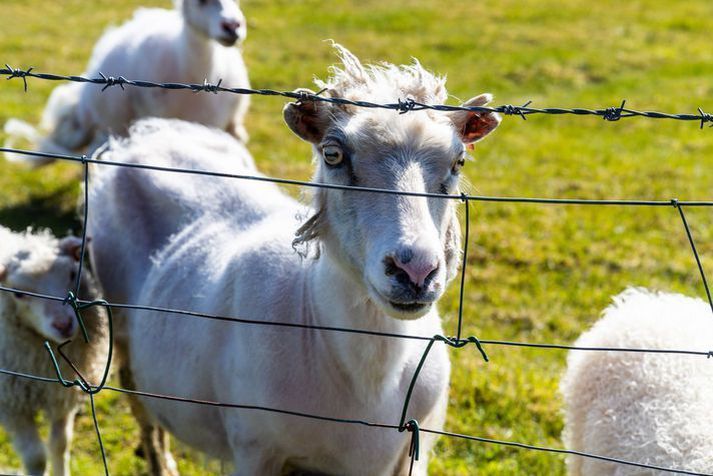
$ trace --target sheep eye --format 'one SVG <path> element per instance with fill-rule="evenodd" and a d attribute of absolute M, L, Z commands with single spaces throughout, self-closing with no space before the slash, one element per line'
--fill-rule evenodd
<path fill-rule="evenodd" d="M 331 166 L 337 165 L 343 161 L 344 154 L 342 150 L 339 146 L 333 145 L 325 145 L 322 149 L 322 154 L 326 163 Z"/>
<path fill-rule="evenodd" d="M 465 163 L 465 156 L 461 155 L 453 164 L 451 168 L 451 172 L 454 174 L 458 174 Z"/>
<path fill-rule="evenodd" d="M 16 299 L 24 299 L 26 297 L 23 293 L 17 292 L 15 292 L 13 293 Z"/>
<path fill-rule="evenodd" d="M 72 282 L 76 280 L 76 275 L 75 271 L 71 271 L 70 274 L 70 281 L 72 281 Z"/>

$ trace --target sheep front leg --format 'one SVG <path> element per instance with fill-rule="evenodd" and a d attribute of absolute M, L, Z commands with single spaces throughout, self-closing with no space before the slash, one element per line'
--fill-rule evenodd
<path fill-rule="evenodd" d="M 73 433 L 76 410 L 67 414 L 56 417 L 52 419 L 49 439 L 49 457 L 54 476 L 70 476 L 69 464 L 70 456 L 70 449 Z"/>
<path fill-rule="evenodd" d="M 128 395 L 131 412 L 140 428 L 141 450 L 147 464 L 149 474 L 153 476 L 178 476 L 176 463 L 169 450 L 169 435 L 161 428 L 153 424 L 139 399 L 133 395 Z M 123 388 L 134 390 L 135 386 L 127 358 L 125 356 L 119 371 L 119 380 Z"/>
<path fill-rule="evenodd" d="M 11 436 L 14 448 L 21 458 L 26 473 L 33 476 L 41 476 L 45 473 L 46 459 L 45 449 L 38 433 L 34 415 L 4 415 L 3 422 L 6 429 Z"/>

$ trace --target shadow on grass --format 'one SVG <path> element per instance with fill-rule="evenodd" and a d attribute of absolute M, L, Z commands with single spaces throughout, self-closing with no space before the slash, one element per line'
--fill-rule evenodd
<path fill-rule="evenodd" d="M 0 208 L 0 224 L 16 231 L 21 231 L 30 226 L 37 228 L 49 228 L 56 236 L 62 236 L 71 231 L 76 234 L 81 232 L 81 223 L 74 207 L 69 208 L 61 205 L 67 203 L 68 197 L 74 197 L 76 183 L 69 182 L 60 188 L 46 194 L 35 196 L 24 202 Z"/>

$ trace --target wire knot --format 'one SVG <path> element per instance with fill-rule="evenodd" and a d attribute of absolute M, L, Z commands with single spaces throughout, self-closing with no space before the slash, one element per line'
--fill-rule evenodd
<path fill-rule="evenodd" d="M 412 461 L 419 461 L 420 439 L 420 428 L 417 420 L 413 419 L 407 422 L 397 430 L 400 432 L 407 431 L 411 434 L 411 439 L 409 447 L 409 451 L 408 455 L 412 458 Z"/>
<path fill-rule="evenodd" d="M 470 336 L 464 339 L 462 339 L 455 337 L 448 337 L 441 335 L 435 335 L 434 340 L 441 341 L 450 346 L 454 348 L 461 348 L 465 346 L 470 343 L 475 344 L 485 362 L 489 362 L 489 358 L 482 345 L 478 338 L 474 336 Z"/>
<path fill-rule="evenodd" d="M 122 76 L 116 77 L 104 75 L 102 72 L 98 72 L 105 84 L 101 91 L 103 92 L 107 89 L 114 86 L 120 86 L 121 89 L 124 90 L 124 84 L 128 81 Z"/>
<path fill-rule="evenodd" d="M 505 115 L 519 115 L 523 120 L 527 120 L 523 109 L 530 105 L 532 101 L 528 101 L 521 106 L 504 105 L 499 108 L 501 113 Z"/>
<path fill-rule="evenodd" d="M 408 98 L 404 100 L 399 99 L 395 109 L 401 114 L 404 114 L 414 110 L 417 104 L 413 98 Z"/>
<path fill-rule="evenodd" d="M 697 108 L 700 115 L 701 120 L 700 125 L 700 129 L 703 129 L 705 123 L 709 122 L 713 122 L 713 114 L 705 113 L 700 107 L 698 108 Z M 713 127 L 712 123 L 709 127 Z"/>
<path fill-rule="evenodd" d="M 713 357 L 713 351 L 709 351 L 707 355 L 708 360 L 709 359 Z"/>
<path fill-rule="evenodd" d="M 672 198 L 671 200 L 671 204 L 673 207 L 678 209 L 680 207 L 679 200 L 676 198 Z"/>
<path fill-rule="evenodd" d="M 7 69 L 9 74 L 6 80 L 9 80 L 15 78 L 20 78 L 23 80 L 24 92 L 27 92 L 28 88 L 27 77 L 33 69 L 33 66 L 26 70 L 23 70 L 18 68 L 14 68 L 10 66 L 6 63 L 5 65 Z"/>
<path fill-rule="evenodd" d="M 612 107 L 608 108 L 603 112 L 602 116 L 604 120 L 611 121 L 618 121 L 622 117 L 622 113 L 626 102 L 624 99 L 619 107 Z"/>
<path fill-rule="evenodd" d="M 67 297 L 63 300 L 63 305 L 69 304 L 72 309 L 73 309 L 81 330 L 84 338 L 85 342 L 89 343 L 89 337 L 80 311 L 83 307 L 79 302 L 76 296 L 72 291 L 68 291 Z"/>

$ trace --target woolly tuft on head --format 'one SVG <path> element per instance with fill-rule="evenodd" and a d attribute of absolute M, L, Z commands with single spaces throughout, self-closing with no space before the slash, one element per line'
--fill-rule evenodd
<path fill-rule="evenodd" d="M 445 77 L 438 76 L 424 69 L 415 58 L 412 64 L 399 66 L 384 62 L 376 65 L 363 65 L 357 57 L 348 50 L 339 44 L 333 43 L 342 65 L 330 67 L 331 76 L 326 80 L 315 79 L 316 86 L 327 90 L 330 96 L 356 100 L 364 100 L 376 102 L 394 102 L 400 99 L 410 98 L 418 102 L 431 103 L 443 103 L 447 98 L 447 92 L 445 86 Z"/>

